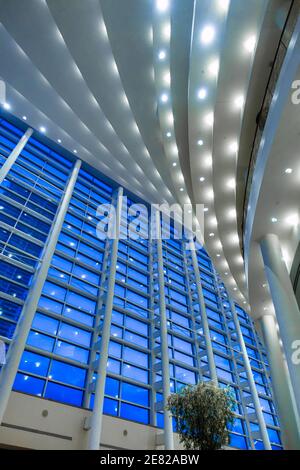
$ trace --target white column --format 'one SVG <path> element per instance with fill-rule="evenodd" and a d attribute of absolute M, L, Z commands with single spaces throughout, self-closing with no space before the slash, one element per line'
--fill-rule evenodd
<path fill-rule="evenodd" d="M 295 450 L 300 450 L 300 422 L 296 403 L 292 388 L 286 363 L 284 359 L 282 349 L 280 345 L 276 322 L 274 315 L 265 315 L 258 320 L 260 325 L 267 353 L 271 374 L 272 387 L 280 424 L 283 443 L 286 449 Z"/>
<path fill-rule="evenodd" d="M 29 128 L 28 128 L 15 147 L 7 158 L 0 170 L 0 184 L 2 183 L 5 178 L 6 178 L 7 174 L 17 159 L 20 154 L 27 143 L 33 132 L 33 129 Z"/>
<path fill-rule="evenodd" d="M 165 285 L 164 280 L 163 257 L 161 234 L 161 219 L 160 212 L 157 210 L 155 214 L 156 227 L 157 247 L 158 278 L 159 284 L 159 301 L 160 323 L 161 352 L 162 364 L 163 395 L 164 411 L 164 438 L 165 450 L 173 450 L 174 448 L 173 430 L 172 421 L 172 416 L 168 410 L 166 409 L 169 397 L 171 393 L 170 388 L 169 355 L 168 343 L 167 322 L 165 299 Z"/>
<path fill-rule="evenodd" d="M 0 376 L 0 423 L 2 422 L 14 381 L 25 346 L 38 303 L 51 261 L 64 220 L 78 175 L 81 164 L 81 160 L 77 160 L 72 171 L 52 227 L 44 248 L 41 259 L 35 273 L 14 334 L 13 339 L 10 345 L 7 356 L 6 365 L 2 368 Z"/>
<path fill-rule="evenodd" d="M 200 311 L 203 329 L 205 339 L 209 370 L 210 370 L 211 381 L 216 385 L 218 384 L 218 380 L 217 375 L 213 351 L 209 327 L 206 311 L 205 301 L 202 289 L 202 285 L 200 273 L 196 251 L 193 239 L 190 239 L 189 243 L 191 251 L 192 261 L 195 278 L 197 293 L 199 299 Z"/>
<path fill-rule="evenodd" d="M 110 337 L 111 323 L 115 284 L 115 279 L 117 262 L 120 227 L 122 211 L 123 192 L 123 188 L 120 187 L 118 191 L 116 216 L 115 219 L 115 237 L 112 242 L 112 247 L 109 271 L 108 286 L 105 301 L 105 306 L 103 324 L 101 335 L 100 357 L 97 369 L 97 377 L 95 386 L 95 390 L 93 411 L 90 420 L 88 434 L 88 450 L 99 450 L 101 438 L 103 411 L 104 397 L 108 356 Z"/>
<path fill-rule="evenodd" d="M 239 320 L 236 311 L 233 301 L 229 298 L 231 312 L 235 327 L 236 332 L 243 356 L 244 365 L 251 393 L 260 431 L 265 450 L 272 450 L 263 414 L 260 402 L 253 375 L 250 362 L 244 340 L 240 326 Z"/>
<path fill-rule="evenodd" d="M 283 259 L 279 240 L 277 236 L 273 234 L 267 234 L 260 242 L 261 251 L 264 263 L 266 275 L 268 282 L 273 302 L 280 331 L 280 336 L 282 340 L 288 366 L 298 409 L 300 412 L 300 364 L 293 360 L 293 354 L 295 351 L 295 346 L 300 340 L 300 313 L 286 265 Z"/>

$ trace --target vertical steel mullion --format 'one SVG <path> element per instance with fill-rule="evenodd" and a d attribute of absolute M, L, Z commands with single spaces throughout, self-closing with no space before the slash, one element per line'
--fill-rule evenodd
<path fill-rule="evenodd" d="M 102 319 L 103 299 L 103 295 L 105 292 L 105 287 L 106 273 L 110 256 L 111 246 L 111 240 L 107 239 L 105 244 L 104 259 L 103 257 L 102 271 L 97 302 L 96 313 L 93 332 L 92 337 L 92 345 L 96 343 L 99 337 L 99 330 L 101 323 Z M 92 392 L 90 386 L 92 382 L 94 373 L 93 364 L 96 359 L 96 351 L 92 346 L 89 361 L 89 368 L 86 381 L 86 387 L 84 397 L 83 406 L 89 409 L 91 396 Z M 114 198 L 112 198 L 112 205 L 114 202 Z M 85 213 L 87 215 L 87 209 Z"/>
<path fill-rule="evenodd" d="M 198 378 L 198 383 L 201 382 L 202 377 L 201 368 L 201 359 L 199 356 L 199 344 L 197 334 L 196 322 L 194 314 L 194 310 L 192 297 L 191 290 L 191 281 L 189 277 L 188 265 L 187 261 L 186 250 L 185 246 L 187 241 L 183 240 L 182 244 L 182 248 L 184 261 L 184 266 L 186 281 L 188 289 L 188 296 L 191 314 L 192 320 L 192 328 L 194 340 L 195 354 L 196 361 L 197 365 L 198 373 L 197 372 Z"/>
<path fill-rule="evenodd" d="M 227 338 L 229 342 L 231 350 L 231 355 L 234 366 L 234 372 L 237 378 L 237 386 L 240 394 L 243 413 L 248 432 L 246 436 L 251 448 L 255 449 L 254 443 L 252 438 L 252 434 L 250 424 L 247 413 L 247 407 L 244 402 L 243 394 L 244 388 L 240 381 L 240 377 L 237 371 L 237 361 L 234 347 L 232 338 L 228 326 L 228 320 L 225 313 L 223 305 L 223 297 L 224 297 L 224 301 L 228 302 L 228 297 L 222 296 L 220 289 L 219 282 L 220 284 L 219 278 L 215 270 L 214 271 L 215 279 L 218 293 L 221 300 L 221 310 L 223 317 Z"/>
<path fill-rule="evenodd" d="M 155 356 L 154 351 L 155 345 L 154 330 L 155 332 L 154 317 L 154 311 L 155 307 L 154 300 L 154 276 L 153 245 L 152 234 L 150 234 L 149 259 L 149 268 L 150 274 L 149 278 L 150 284 L 149 292 L 150 296 L 150 318 L 151 322 L 149 326 L 150 334 L 150 346 L 151 350 L 150 361 L 150 381 L 151 385 L 150 408 L 150 424 L 155 427 L 157 424 L 155 405 L 156 399 L 156 394 L 154 386 L 155 378 L 154 366 L 155 362 Z"/>
<path fill-rule="evenodd" d="M 155 214 L 156 230 L 157 261 L 158 271 L 159 295 L 160 330 L 161 342 L 162 372 L 163 392 L 164 414 L 164 441 L 166 450 L 173 450 L 174 448 L 173 430 L 172 421 L 172 416 L 166 408 L 169 395 L 170 395 L 170 383 L 169 360 L 168 335 L 167 328 L 167 321 L 165 299 L 165 285 L 164 281 L 163 258 L 161 231 L 161 219 L 160 212 L 157 210 Z"/>
<path fill-rule="evenodd" d="M 216 385 L 218 385 L 218 381 L 213 351 L 208 320 L 206 310 L 205 302 L 202 287 L 202 283 L 200 273 L 200 269 L 198 263 L 194 241 L 191 238 L 189 241 L 190 245 L 192 265 L 194 270 L 195 278 L 197 293 L 199 301 L 202 324 L 205 341 L 209 368 L 211 381 Z"/>
<path fill-rule="evenodd" d="M 235 327 L 243 358 L 244 365 L 250 389 L 254 404 L 254 406 L 263 443 L 266 450 L 272 450 L 267 430 L 262 411 L 257 390 L 256 388 L 254 379 L 248 355 L 244 340 L 240 326 L 239 320 L 236 311 L 235 306 L 231 298 L 229 298 L 230 307 Z"/>
<path fill-rule="evenodd" d="M 120 228 L 122 213 L 123 189 L 120 187 L 118 191 L 117 206 L 115 221 L 115 237 L 112 242 L 111 258 L 110 258 L 108 278 L 108 285 L 105 297 L 105 306 L 103 324 L 103 328 L 101 332 L 101 337 L 100 356 L 97 368 L 97 377 L 95 385 L 94 405 L 90 421 L 90 425 L 88 431 L 88 449 L 93 450 L 99 450 L 101 436 L 103 416 L 104 395 L 105 389 L 107 363 L 110 337 L 111 321 L 113 305 L 115 282 L 117 260 Z"/>
<path fill-rule="evenodd" d="M 72 170 L 63 195 L 49 235 L 44 248 L 40 262 L 36 270 L 16 328 L 13 339 L 8 351 L 6 365 L 2 368 L 0 376 L 0 422 L 2 422 L 3 418 L 8 402 L 20 361 L 25 348 L 26 342 L 36 310 L 40 297 L 48 272 L 55 249 L 63 224 L 73 192 L 81 165 L 81 160 L 77 160 Z"/>

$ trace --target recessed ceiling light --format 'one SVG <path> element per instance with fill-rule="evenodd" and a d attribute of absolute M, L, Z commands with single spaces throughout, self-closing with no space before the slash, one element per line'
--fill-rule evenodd
<path fill-rule="evenodd" d="M 218 254 L 215 255 L 218 257 L 222 256 L 218 253 Z"/>
<path fill-rule="evenodd" d="M 201 88 L 201 90 L 200 88 L 197 94 L 198 98 L 202 100 L 206 98 L 207 94 L 207 90 L 205 88 Z"/>
<path fill-rule="evenodd" d="M 176 167 L 177 165 L 177 163 L 175 161 L 172 165 L 174 166 L 172 167 Z"/>
<path fill-rule="evenodd" d="M 210 237 L 214 237 L 215 234 L 214 233 L 210 233 L 209 236 Z"/>
<path fill-rule="evenodd" d="M 170 138 L 172 134 L 170 133 L 172 132 L 167 132 L 166 135 L 169 139 Z"/>
<path fill-rule="evenodd" d="M 77 150 L 75 149 L 73 150 L 74 154 L 77 154 Z"/>
<path fill-rule="evenodd" d="M 243 45 L 244 45 L 245 50 L 250 53 L 254 52 L 254 51 L 256 44 L 256 37 L 253 35 L 252 35 L 245 40 Z"/>
<path fill-rule="evenodd" d="M 158 54 L 158 56 L 159 60 L 163 61 L 166 57 L 166 52 L 164 50 L 160 50 Z"/>
<path fill-rule="evenodd" d="M 203 146 L 204 143 L 202 139 L 201 139 L 197 141 L 197 143 L 199 146 Z"/>
<path fill-rule="evenodd" d="M 234 287 L 233 290 L 236 291 L 237 291 L 237 287 Z"/>
<path fill-rule="evenodd" d="M 184 190 L 184 188 L 180 188 L 180 191 L 183 192 Z"/>
<path fill-rule="evenodd" d="M 11 105 L 7 102 L 4 102 L 3 104 L 3 108 L 6 110 L 10 110 L 11 109 Z"/>
<path fill-rule="evenodd" d="M 165 85 L 170 85 L 171 80 L 170 73 L 168 72 L 166 72 L 163 77 L 163 82 L 164 80 Z"/>
<path fill-rule="evenodd" d="M 43 133 L 45 133 L 46 132 L 46 128 L 43 126 L 40 127 L 40 132 Z"/>
<path fill-rule="evenodd" d="M 199 178 L 200 182 L 204 182 L 205 181 L 205 177 L 201 177 Z"/>
<path fill-rule="evenodd" d="M 156 0 L 156 7 L 160 12 L 164 12 L 168 9 L 169 5 L 169 0 Z"/>
<path fill-rule="evenodd" d="M 245 99 L 243 95 L 238 95 L 234 100 L 234 106 L 238 109 L 242 109 L 244 105 L 245 101 Z"/>
<path fill-rule="evenodd" d="M 215 30 L 213 26 L 209 25 L 206 25 L 201 32 L 200 37 L 202 43 L 206 45 L 210 44 L 214 39 L 215 35 Z"/>
<path fill-rule="evenodd" d="M 208 212 L 209 209 L 206 207 L 205 206 L 203 210 L 205 211 L 203 212 Z"/>
<path fill-rule="evenodd" d="M 219 61 L 220 60 L 216 59 L 209 64 L 208 69 L 210 75 L 214 77 L 216 77 L 218 75 L 219 69 Z"/>
<path fill-rule="evenodd" d="M 238 142 L 236 141 L 232 141 L 229 145 L 229 151 L 232 153 L 237 153 L 239 146 L 238 147 Z"/>
<path fill-rule="evenodd" d="M 293 169 L 289 168 L 288 167 L 285 171 L 286 174 L 291 174 L 293 171 Z"/>
<path fill-rule="evenodd" d="M 231 179 L 227 182 L 227 184 L 228 188 L 233 189 L 237 188 L 236 187 L 236 182 L 234 178 L 233 178 Z"/>
<path fill-rule="evenodd" d="M 226 13 L 229 7 L 230 0 L 218 0 L 218 8 L 221 13 Z"/>
<path fill-rule="evenodd" d="M 27 120 L 27 116 L 24 115 L 22 118 L 25 122 Z"/>
<path fill-rule="evenodd" d="M 164 104 L 165 103 L 168 101 L 168 95 L 165 93 L 164 92 L 161 96 L 161 100 Z"/>
<path fill-rule="evenodd" d="M 204 120 L 207 126 L 212 127 L 214 123 L 214 116 L 213 112 L 208 113 L 205 117 Z"/>
<path fill-rule="evenodd" d="M 56 140 L 59 142 L 57 143 L 61 143 L 62 142 L 61 139 Z"/>
<path fill-rule="evenodd" d="M 227 276 L 228 274 L 228 272 L 223 273 Z"/>
<path fill-rule="evenodd" d="M 272 223 L 275 223 L 279 220 L 275 217 L 272 217 L 271 220 Z"/>
<path fill-rule="evenodd" d="M 289 215 L 286 219 L 286 221 L 287 225 L 296 227 L 299 223 L 299 218 L 298 214 L 294 213 L 296 214 Z"/>

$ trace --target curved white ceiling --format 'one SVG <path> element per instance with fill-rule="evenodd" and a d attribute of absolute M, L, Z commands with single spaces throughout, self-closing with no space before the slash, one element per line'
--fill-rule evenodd
<path fill-rule="evenodd" d="M 183 0 L 68 0 L 0 0 L 0 49 L 1 77 L 6 81 L 11 112 L 36 128 L 45 127 L 47 135 L 113 179 L 150 202 L 159 203 L 205 203 L 205 234 L 206 246 L 218 271 L 235 299 L 247 308 L 247 293 L 237 220 L 235 191 L 237 166 L 241 156 L 238 150 L 245 109 L 256 116 L 260 103 L 247 102 L 250 81 L 253 77 L 256 56 L 261 55 L 268 34 L 260 35 L 266 18 L 275 38 L 280 37 L 280 26 L 276 26 L 276 16 L 281 6 L 290 2 L 282 0 Z M 257 81 L 257 91 L 261 94 L 262 84 Z M 269 57 L 263 73 L 267 76 Z"/>

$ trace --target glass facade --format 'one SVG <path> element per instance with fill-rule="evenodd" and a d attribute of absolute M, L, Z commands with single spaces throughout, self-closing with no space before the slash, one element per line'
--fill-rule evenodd
<path fill-rule="evenodd" d="M 104 260 L 110 256 L 106 244 L 96 236 L 97 217 L 96 211 L 99 204 L 114 202 L 117 185 L 86 167 L 80 172 L 56 247 L 14 383 L 14 390 L 79 407 L 93 408 L 94 397 L 90 382 L 97 379 L 90 362 L 100 354 L 93 355 L 97 311 L 102 290 Z M 73 166 L 72 162 L 32 136 L 0 187 L 0 337 L 9 348 L 25 300 L 30 293 L 31 283 L 38 262 L 43 256 L 43 250 Z M 163 427 L 163 414 L 154 407 L 161 398 L 154 385 L 161 377 L 154 365 L 157 361 L 154 352 L 160 341 L 155 320 L 155 306 L 153 300 L 153 247 L 148 239 L 128 240 L 119 239 L 104 405 L 104 413 L 145 424 Z M 177 391 L 185 385 L 210 380 L 199 305 L 193 301 L 194 284 L 189 275 L 189 255 L 184 241 L 173 238 L 163 241 L 163 264 L 169 352 L 169 363 L 171 391 Z M 259 430 L 253 407 L 242 360 L 227 292 L 204 249 L 197 246 L 197 258 L 219 387 L 230 386 L 237 400 L 236 419 L 231 431 L 231 446 L 243 449 L 263 449 L 263 444 L 257 434 Z M 266 354 L 251 320 L 241 307 L 235 306 L 250 361 L 272 448 L 281 449 L 280 432 L 274 406 Z M 3 163 L 24 132 L 7 121 L 0 119 L 0 165 Z M 125 192 L 128 208 L 134 203 L 133 197 Z M 147 233 L 147 217 L 140 225 L 140 231 Z"/>

